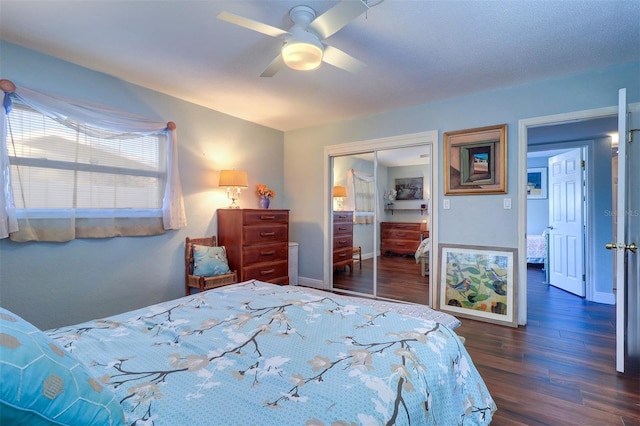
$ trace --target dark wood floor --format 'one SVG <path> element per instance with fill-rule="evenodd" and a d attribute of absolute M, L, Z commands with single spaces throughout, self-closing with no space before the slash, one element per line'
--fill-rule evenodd
<path fill-rule="evenodd" d="M 414 256 L 399 256 L 391 255 L 378 257 L 378 280 L 377 297 L 393 299 L 423 304 L 429 304 L 429 276 L 423 277 L 420 273 L 420 264 L 416 262 Z M 335 288 L 356 291 L 368 294 L 373 294 L 373 259 L 362 260 L 362 267 L 356 262 L 352 273 L 348 267 L 335 269 L 333 279 Z"/>
<path fill-rule="evenodd" d="M 615 372 L 615 306 L 590 302 L 543 283 L 543 275 L 541 269 L 533 267 L 528 270 L 528 324 L 517 329 L 462 318 L 463 325 L 456 331 L 466 339 L 466 347 L 498 406 L 492 425 L 640 425 L 640 377 Z M 393 277 L 385 279 L 380 288 L 392 289 L 406 299 L 414 290 L 407 290 L 399 283 L 420 281 L 419 268 L 412 270 L 412 259 L 395 258 L 399 267 L 391 268 L 388 263 L 383 269 L 393 269 Z M 428 280 L 425 280 L 417 293 L 428 293 Z M 348 269 L 338 281 L 347 286 Z M 360 269 L 356 266 L 354 276 Z"/>

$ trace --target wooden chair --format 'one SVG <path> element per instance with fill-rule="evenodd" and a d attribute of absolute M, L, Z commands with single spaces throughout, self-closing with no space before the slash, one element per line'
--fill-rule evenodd
<path fill-rule="evenodd" d="M 359 269 L 362 269 L 362 259 L 361 246 L 354 246 L 353 249 L 353 256 L 354 260 L 357 256 L 359 267 Z"/>
<path fill-rule="evenodd" d="M 192 275 L 194 259 L 193 254 L 193 244 L 198 245 L 216 247 L 216 236 L 201 238 L 191 238 L 187 237 L 185 241 L 185 281 L 186 295 L 191 295 L 191 288 L 197 288 L 201 292 L 210 289 L 219 287 L 230 284 L 237 283 L 237 272 L 233 271 L 227 274 L 208 277 Z"/>

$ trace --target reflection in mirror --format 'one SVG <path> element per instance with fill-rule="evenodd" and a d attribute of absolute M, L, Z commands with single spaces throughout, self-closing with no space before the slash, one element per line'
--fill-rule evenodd
<path fill-rule="evenodd" d="M 378 203 L 380 213 L 377 217 L 379 233 L 379 256 L 377 264 L 377 297 L 387 298 L 423 304 L 429 304 L 429 281 L 430 275 L 428 270 L 430 250 L 429 233 L 429 201 L 431 193 L 431 178 L 430 145 L 417 146 L 377 151 L 377 169 L 376 173 L 378 193 L 383 195 Z"/>
<path fill-rule="evenodd" d="M 333 288 L 346 291 L 374 295 L 374 261 L 375 255 L 374 240 L 375 212 L 374 159 L 373 152 L 364 154 L 337 156 L 332 158 L 333 184 L 333 202 L 332 223 L 333 241 L 332 248 L 333 270 Z M 343 191 L 346 188 L 346 197 Z"/>

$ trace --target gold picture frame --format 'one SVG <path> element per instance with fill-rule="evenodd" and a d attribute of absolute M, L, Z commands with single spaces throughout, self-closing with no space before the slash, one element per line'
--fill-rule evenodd
<path fill-rule="evenodd" d="M 507 146 L 507 124 L 498 125 L 450 132 L 445 132 L 443 136 L 444 148 L 444 191 L 446 195 L 495 194 L 507 193 L 507 164 L 506 160 Z"/>
<path fill-rule="evenodd" d="M 517 248 L 506 248 L 439 244 L 440 263 L 438 293 L 438 309 L 459 316 L 513 327 L 517 327 Z"/>

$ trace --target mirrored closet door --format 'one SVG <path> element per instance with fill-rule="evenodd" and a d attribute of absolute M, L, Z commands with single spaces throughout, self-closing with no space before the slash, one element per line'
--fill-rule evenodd
<path fill-rule="evenodd" d="M 382 298 L 429 304 L 429 281 L 428 260 L 429 250 L 417 251 L 426 244 L 421 244 L 429 235 L 430 217 L 429 202 L 431 191 L 431 143 L 413 146 L 331 156 L 329 161 L 332 193 L 330 249 L 333 269 L 330 277 L 332 289 Z"/>
<path fill-rule="evenodd" d="M 332 230 L 333 288 L 350 292 L 360 293 L 375 296 L 374 284 L 374 268 L 376 248 L 375 243 L 375 205 L 374 152 L 333 157 L 333 187 Z"/>
<path fill-rule="evenodd" d="M 379 232 L 379 255 L 376 267 L 377 284 L 376 288 L 378 297 L 424 304 L 429 304 L 429 285 L 428 256 L 431 252 L 422 243 L 429 235 L 430 212 L 429 205 L 431 190 L 430 146 L 418 146 L 376 151 L 376 171 L 378 191 L 381 200 L 377 219 Z"/>

